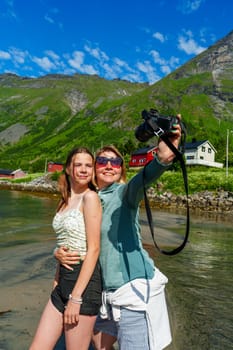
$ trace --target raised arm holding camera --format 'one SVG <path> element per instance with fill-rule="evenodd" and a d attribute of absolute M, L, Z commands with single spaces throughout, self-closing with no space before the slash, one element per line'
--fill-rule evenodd
<path fill-rule="evenodd" d="M 141 171 L 127 183 L 125 182 L 126 172 L 123 158 L 119 151 L 112 145 L 106 146 L 98 151 L 95 163 L 95 173 L 97 186 L 103 209 L 101 232 L 101 246 L 100 261 L 102 273 L 104 291 L 103 296 L 104 303 L 101 309 L 100 315 L 96 323 L 93 338 L 93 344 L 97 350 L 103 349 L 109 350 L 117 337 L 120 349 L 126 350 L 159 350 L 165 348 L 171 341 L 171 336 L 165 296 L 164 290 L 168 278 L 160 272 L 142 245 L 141 241 L 139 219 L 139 204 L 143 197 L 143 185 L 149 186 L 155 180 L 159 178 L 172 162 L 175 156 L 173 152 L 164 141 L 160 140 L 158 144 L 158 151 L 153 161 L 146 165 L 145 172 Z M 169 139 L 174 147 L 178 148 L 181 137 L 181 129 L 180 116 L 178 115 L 169 133 Z M 60 249 L 55 252 L 56 257 L 63 264 L 68 265 L 78 257 Z"/>

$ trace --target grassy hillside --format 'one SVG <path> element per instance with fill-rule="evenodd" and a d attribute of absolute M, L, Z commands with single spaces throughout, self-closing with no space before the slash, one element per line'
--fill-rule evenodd
<path fill-rule="evenodd" d="M 134 130 L 142 122 L 141 113 L 142 109 L 156 108 L 163 114 L 168 115 L 181 113 L 186 124 L 188 133 L 187 141 L 191 141 L 193 137 L 199 140 L 208 139 L 218 151 L 216 161 L 225 162 L 226 130 L 232 128 L 233 104 L 229 102 L 225 103 L 221 116 L 216 112 L 217 108 L 213 103 L 214 85 L 211 73 L 205 73 L 193 75 L 176 79 L 171 75 L 151 86 L 144 84 L 137 84 L 119 80 L 108 81 L 95 76 L 80 75 L 70 76 L 51 75 L 36 79 L 22 78 L 10 74 L 0 75 L 0 168 L 21 168 L 29 172 L 38 171 L 43 171 L 46 160 L 59 161 L 63 162 L 68 151 L 75 145 L 86 145 L 93 151 L 104 144 L 113 143 L 127 156 L 136 149 L 143 146 L 135 139 Z M 229 139 L 229 165 L 232 164 L 233 154 L 233 135 Z M 157 140 L 149 140 L 147 144 L 151 144 Z"/>

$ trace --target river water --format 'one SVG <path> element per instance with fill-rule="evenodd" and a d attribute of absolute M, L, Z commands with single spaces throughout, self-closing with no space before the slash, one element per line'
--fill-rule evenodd
<path fill-rule="evenodd" d="M 232 217 L 223 216 L 209 217 L 205 215 L 191 215 L 190 236 L 189 243 L 181 253 L 175 256 L 165 256 L 157 252 L 152 243 L 147 225 L 145 214 L 142 209 L 141 219 L 143 242 L 159 268 L 166 274 L 169 280 L 167 287 L 167 296 L 173 336 L 173 342 L 166 350 L 227 350 L 233 349 L 233 299 L 232 295 L 233 283 L 233 238 Z M 17 330 L 13 328 L 12 314 L 4 312 L 4 298 L 2 286 L 17 288 L 16 278 L 20 279 L 20 275 L 26 271 L 15 271 L 11 262 L 17 254 L 25 254 L 25 246 L 29 255 L 32 250 L 37 247 L 36 263 L 45 258 L 53 260 L 50 256 L 54 245 L 54 234 L 51 227 L 51 222 L 57 202 L 56 198 L 32 195 L 21 192 L 0 190 L 0 261 L 1 265 L 0 276 L 1 280 L 0 301 L 0 350 L 23 350 L 27 348 L 24 344 L 29 344 L 27 338 L 31 336 L 30 332 L 20 331 L 20 323 L 17 321 Z M 178 243 L 180 235 L 185 229 L 185 214 L 153 211 L 155 230 L 159 245 L 163 244 L 166 240 L 172 244 Z M 53 267 L 45 270 L 41 278 L 45 279 L 47 284 L 53 277 Z M 16 331 L 21 342 L 17 346 L 14 340 Z M 31 266 L 35 258 L 31 257 Z M 24 277 L 25 284 L 28 278 Z M 30 265 L 24 268 L 30 269 Z"/>

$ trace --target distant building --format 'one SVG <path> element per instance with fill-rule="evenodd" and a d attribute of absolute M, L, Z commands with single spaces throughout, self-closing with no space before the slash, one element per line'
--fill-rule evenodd
<path fill-rule="evenodd" d="M 47 171 L 50 172 L 57 172 L 55 171 L 59 172 L 63 170 L 63 165 L 62 163 L 54 162 L 50 161 L 49 163 L 48 161 L 47 167 Z"/>
<path fill-rule="evenodd" d="M 213 145 L 207 140 L 199 141 L 194 140 L 191 142 L 185 144 L 185 151 L 184 155 L 185 159 L 187 165 L 202 165 L 211 167 L 224 168 L 222 163 L 215 162 L 215 155 L 217 152 Z M 157 146 L 149 146 L 138 150 L 132 153 L 131 158 L 129 164 L 130 167 L 139 167 L 144 166 L 153 159 L 155 152 L 156 154 Z"/>
<path fill-rule="evenodd" d="M 154 158 L 154 154 L 156 153 L 157 146 L 150 146 L 143 148 L 135 151 L 135 152 L 132 153 L 131 158 L 129 164 L 130 167 L 137 167 L 144 166 Z"/>
<path fill-rule="evenodd" d="M 0 177 L 3 178 L 10 178 L 12 179 L 25 177 L 26 173 L 20 169 L 14 170 L 14 171 L 6 169 L 0 169 Z"/>
<path fill-rule="evenodd" d="M 13 178 L 21 178 L 26 176 L 26 174 L 23 170 L 19 169 L 16 170 L 12 172 Z"/>
<path fill-rule="evenodd" d="M 221 163 L 215 162 L 215 155 L 217 152 L 213 145 L 207 140 L 199 141 L 193 140 L 192 142 L 188 143 L 185 144 L 185 153 L 184 155 L 186 160 L 186 164 L 189 165 L 202 165 L 212 167 L 223 168 L 223 164 Z"/>
<path fill-rule="evenodd" d="M 12 178 L 12 174 L 11 176 L 12 173 L 12 170 L 4 169 L 0 169 L 0 177 L 8 178 Z"/>

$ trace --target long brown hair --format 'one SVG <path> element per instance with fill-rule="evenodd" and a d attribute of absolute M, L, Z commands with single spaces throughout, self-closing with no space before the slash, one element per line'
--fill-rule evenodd
<path fill-rule="evenodd" d="M 115 153 L 116 155 L 122 159 L 122 169 L 121 176 L 118 182 L 121 183 L 125 183 L 126 181 L 126 168 L 124 159 L 122 155 L 118 149 L 113 145 L 106 145 L 99 149 L 96 153 L 96 157 L 100 155 L 101 153 L 110 151 L 111 152 Z M 95 175 L 95 181 L 97 184 L 97 180 Z M 95 163 L 96 165 L 96 162 Z"/>
<path fill-rule="evenodd" d="M 58 180 L 58 188 L 61 194 L 61 198 L 58 205 L 57 210 L 58 211 L 64 206 L 68 206 L 68 200 L 70 196 L 71 192 L 71 188 L 69 179 L 69 175 L 67 174 L 66 169 L 71 165 L 73 158 L 76 154 L 83 153 L 89 154 L 93 161 L 93 165 L 94 163 L 94 157 L 93 155 L 88 148 L 84 147 L 77 147 L 73 149 L 72 149 L 69 153 L 66 160 L 63 171 L 63 174 L 61 174 Z M 89 181 L 88 187 L 92 190 L 96 190 L 96 188 L 94 184 L 94 176 L 93 174 L 93 178 L 90 183 Z"/>

